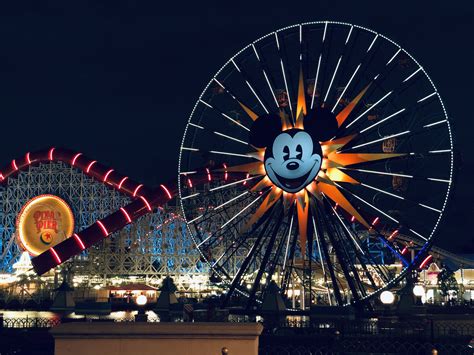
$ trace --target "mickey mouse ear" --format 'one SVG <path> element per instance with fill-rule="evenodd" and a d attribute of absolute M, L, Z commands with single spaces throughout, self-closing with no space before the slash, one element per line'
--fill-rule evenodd
<path fill-rule="evenodd" d="M 258 117 L 254 122 L 251 128 L 249 141 L 254 147 L 262 148 L 270 146 L 273 142 L 274 138 L 280 134 L 282 129 L 281 123 L 281 119 L 278 115 L 274 114 L 266 114 Z"/>
<path fill-rule="evenodd" d="M 310 110 L 305 117 L 303 122 L 305 131 L 306 131 L 315 139 L 319 141 L 326 141 L 334 137 L 337 132 L 338 126 L 336 115 L 332 113 L 329 109 L 321 107 Z"/>

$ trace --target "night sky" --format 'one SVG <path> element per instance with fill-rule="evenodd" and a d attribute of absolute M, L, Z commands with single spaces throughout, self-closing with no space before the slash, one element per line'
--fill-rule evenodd
<path fill-rule="evenodd" d="M 474 217 L 472 178 L 474 173 L 473 140 L 474 118 L 472 114 L 474 7 L 471 1 L 331 1 L 268 1 L 264 4 L 223 1 L 218 2 L 146 1 L 11 1 L 0 4 L 0 162 L 2 166 L 26 152 L 53 146 L 60 146 L 79 151 L 136 179 L 150 185 L 174 179 L 177 171 L 178 150 L 185 123 L 197 98 L 211 77 L 229 57 L 256 38 L 279 28 L 301 22 L 320 20 L 344 21 L 368 27 L 388 36 L 415 56 L 433 79 L 444 101 L 454 126 L 458 157 L 456 186 L 437 244 L 454 251 L 474 253 L 474 240 L 472 232 Z"/>

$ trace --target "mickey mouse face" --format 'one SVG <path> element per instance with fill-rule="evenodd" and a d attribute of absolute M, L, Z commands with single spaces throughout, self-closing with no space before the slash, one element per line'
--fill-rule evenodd
<path fill-rule="evenodd" d="M 309 184 L 316 176 L 322 164 L 321 150 L 318 142 L 314 143 L 312 138 L 307 132 L 297 129 L 291 129 L 281 133 L 275 138 L 271 147 L 267 148 L 265 155 L 264 164 L 267 175 L 274 184 L 288 192 L 297 192 Z"/>
<path fill-rule="evenodd" d="M 319 142 L 332 138 L 336 133 L 338 126 L 336 116 L 325 108 L 318 108 L 308 112 L 303 121 L 304 130 L 293 128 L 282 132 L 281 119 L 277 114 L 271 114 L 260 116 L 254 123 L 250 132 L 250 144 L 260 148 L 266 148 L 264 158 L 264 164 L 267 175 L 274 185 L 290 193 L 296 193 L 311 183 L 316 177 L 321 167 L 323 159 L 321 147 Z"/>

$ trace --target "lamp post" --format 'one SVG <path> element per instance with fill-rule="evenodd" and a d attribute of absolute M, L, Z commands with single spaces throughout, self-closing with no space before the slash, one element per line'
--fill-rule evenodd
<path fill-rule="evenodd" d="M 422 305 L 422 298 L 425 294 L 425 289 L 422 285 L 418 284 L 413 287 L 413 294 L 415 295 L 416 299 L 416 305 Z"/>
<path fill-rule="evenodd" d="M 138 295 L 136 299 L 136 303 L 138 306 L 138 312 L 135 316 L 135 321 L 138 322 L 147 322 L 147 315 L 144 308 L 147 303 L 147 297 L 144 295 Z"/>

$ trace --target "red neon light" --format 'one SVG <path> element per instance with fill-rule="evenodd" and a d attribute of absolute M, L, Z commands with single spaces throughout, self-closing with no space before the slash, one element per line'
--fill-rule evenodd
<path fill-rule="evenodd" d="M 228 175 L 227 170 L 225 170 L 224 178 L 225 182 L 228 178 Z M 227 169 L 227 165 L 224 163 L 223 165 L 225 169 Z"/>
<path fill-rule="evenodd" d="M 83 242 L 80 237 L 76 234 L 73 235 L 75 239 L 83 251 L 84 249 L 85 251 L 85 246 Z"/>
<path fill-rule="evenodd" d="M 432 255 L 428 255 L 420 265 L 419 268 L 422 269 L 426 266 L 426 265 L 433 257 Z"/>
<path fill-rule="evenodd" d="M 143 184 L 139 184 L 141 185 L 138 185 L 134 191 L 133 196 L 134 197 L 136 197 L 137 193 L 138 193 L 139 189 L 143 187 Z"/>
<path fill-rule="evenodd" d="M 379 217 L 377 217 L 373 220 L 372 225 L 374 225 L 379 221 Z"/>
<path fill-rule="evenodd" d="M 115 169 L 110 169 L 105 175 L 103 181 L 104 182 L 106 182 L 108 177 L 114 170 Z"/>
<path fill-rule="evenodd" d="M 100 221 L 95 222 L 99 225 L 103 232 L 106 238 L 109 234 L 106 228 L 102 222 Z"/>
<path fill-rule="evenodd" d="M 334 209 L 336 210 L 338 206 L 338 203 L 336 203 Z"/>
<path fill-rule="evenodd" d="M 58 254 L 52 246 L 50 249 L 50 250 L 52 253 L 57 263 L 57 264 L 61 264 L 62 262 Z"/>
<path fill-rule="evenodd" d="M 393 231 L 391 235 L 389 236 L 388 240 L 390 240 L 395 237 L 398 233 L 399 232 L 398 229 L 394 231 Z"/>
<path fill-rule="evenodd" d="M 248 179 L 250 175 L 248 172 L 246 175 L 246 179 Z M 243 185 L 246 185 L 247 183 L 247 181 L 244 181 Z"/>
<path fill-rule="evenodd" d="M 404 255 L 408 249 L 408 246 L 405 246 L 403 250 L 401 252 L 402 255 Z"/>
<path fill-rule="evenodd" d="M 122 207 L 120 209 L 123 213 L 126 218 L 126 219 L 128 222 L 129 223 L 133 222 L 132 221 L 130 216 L 126 210 Z"/>
<path fill-rule="evenodd" d="M 2 173 L 0 173 L 0 181 L 1 183 L 4 179 L 4 177 Z"/>
<path fill-rule="evenodd" d="M 355 222 L 355 216 L 353 216 L 352 215 L 351 220 L 352 223 Z"/>
<path fill-rule="evenodd" d="M 129 177 L 124 177 L 120 182 L 118 186 L 118 189 L 121 189 L 123 184 L 128 178 Z"/>
<path fill-rule="evenodd" d="M 53 154 L 55 149 L 54 147 L 50 149 L 48 155 L 50 161 L 54 160 L 53 159 Z"/>
<path fill-rule="evenodd" d="M 206 170 L 209 183 L 212 179 L 210 172 L 208 168 L 206 168 Z"/>
<path fill-rule="evenodd" d="M 146 199 L 142 196 L 139 196 L 144 202 L 146 205 L 148 210 L 150 211 L 152 210 L 150 205 Z"/>
<path fill-rule="evenodd" d="M 88 166 L 86 170 L 86 173 L 89 173 L 92 167 L 96 162 L 97 164 L 97 161 L 92 161 Z"/>
<path fill-rule="evenodd" d="M 166 193 L 169 199 L 173 198 L 172 197 L 172 196 L 167 188 L 162 184 L 160 186 Z"/>
<path fill-rule="evenodd" d="M 30 152 L 27 153 L 25 158 L 28 165 L 32 164 L 31 163 L 30 156 Z"/>
<path fill-rule="evenodd" d="M 191 189 L 193 186 L 192 182 L 190 178 L 188 178 L 188 185 Z"/>
<path fill-rule="evenodd" d="M 12 166 L 16 172 L 18 169 L 18 168 L 15 160 L 12 161 Z"/>
<path fill-rule="evenodd" d="M 73 158 L 71 162 L 71 165 L 74 166 L 76 161 L 78 158 L 78 157 L 82 155 L 82 153 L 77 153 Z"/>

